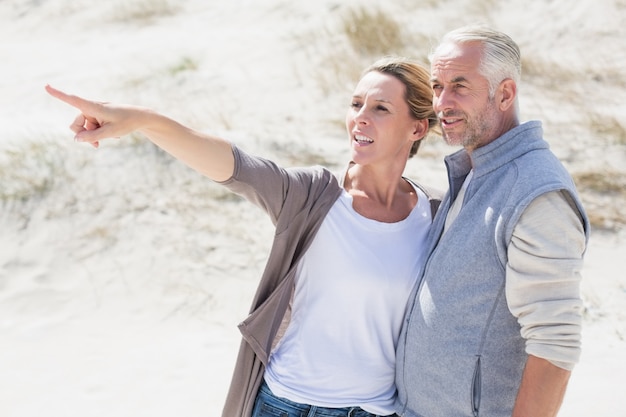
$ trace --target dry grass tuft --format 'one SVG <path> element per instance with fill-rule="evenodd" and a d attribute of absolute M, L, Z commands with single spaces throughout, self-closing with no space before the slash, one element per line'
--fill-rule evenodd
<path fill-rule="evenodd" d="M 342 17 L 342 31 L 345 35 L 353 49 L 360 54 L 372 56 L 386 55 L 403 50 L 405 37 L 401 25 L 390 15 L 380 10 L 371 10 L 363 6 L 357 9 L 351 9 Z"/>
<path fill-rule="evenodd" d="M 574 181 L 581 190 L 586 191 L 591 191 L 597 193 L 611 193 L 626 196 L 626 174 L 610 170 L 605 170 L 603 171 L 590 171 L 573 174 Z"/>
<path fill-rule="evenodd" d="M 198 61 L 192 58 L 188 57 L 181 57 L 179 62 L 171 66 L 168 70 L 168 75 L 175 76 L 180 73 L 188 71 L 194 71 L 198 69 L 199 65 Z"/>
<path fill-rule="evenodd" d="M 522 55 L 522 78 L 527 81 L 531 81 L 535 84 L 551 87 L 558 79 L 558 83 L 567 85 L 572 82 L 577 80 L 580 74 L 570 67 L 562 65 L 557 62 L 548 62 L 538 57 L 534 56 Z M 552 88 L 551 91 L 559 91 L 561 90 Z"/>
<path fill-rule="evenodd" d="M 180 5 L 170 0 L 134 0 L 130 1 L 120 1 L 115 3 L 113 17 L 114 20 L 122 22 L 149 22 L 155 19 L 175 15 L 180 9 Z"/>
<path fill-rule="evenodd" d="M 589 124 L 589 128 L 592 133 L 596 134 L 609 141 L 622 145 L 626 145 L 626 127 L 614 116 L 606 116 L 598 113 L 591 112 L 588 114 Z"/>
<path fill-rule="evenodd" d="M 626 206 L 622 203 L 626 198 L 626 174 L 613 170 L 606 170 L 602 171 L 589 171 L 574 173 L 572 175 L 583 200 L 585 206 L 592 226 L 600 229 L 609 230 L 617 230 L 626 224 Z"/>
<path fill-rule="evenodd" d="M 0 153 L 0 182 L 2 186 L 0 190 L 0 202 L 19 201 L 24 202 L 33 198 L 42 197 L 52 190 L 55 184 L 69 179 L 69 174 L 64 162 L 64 152 L 59 144 L 49 139 L 37 142 L 25 142 L 18 145 L 9 146 Z"/>
<path fill-rule="evenodd" d="M 389 12 L 382 9 L 361 6 L 347 9 L 328 22 L 328 27 L 316 28 L 309 33 L 300 34 L 294 37 L 296 50 L 304 53 L 311 59 L 310 72 L 302 76 L 312 79 L 325 99 L 334 96 L 338 98 L 335 110 L 330 109 L 329 114 L 344 114 L 346 101 L 342 101 L 349 95 L 364 69 L 382 56 L 396 55 L 411 56 L 407 52 L 407 46 L 415 47 L 416 42 L 403 30 L 404 26 Z M 329 127 L 340 126 L 343 131 L 343 121 L 329 120 Z"/>

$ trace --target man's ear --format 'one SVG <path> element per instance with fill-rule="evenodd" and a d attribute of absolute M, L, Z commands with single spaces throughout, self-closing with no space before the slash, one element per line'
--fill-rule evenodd
<path fill-rule="evenodd" d="M 515 81 L 509 78 L 507 78 L 501 82 L 498 88 L 498 101 L 497 103 L 501 111 L 506 111 L 514 105 L 516 97 L 517 91 L 517 87 Z"/>

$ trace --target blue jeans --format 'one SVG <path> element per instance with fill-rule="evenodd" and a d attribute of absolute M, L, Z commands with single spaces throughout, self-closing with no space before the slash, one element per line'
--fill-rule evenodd
<path fill-rule="evenodd" d="M 278 397 L 273 394 L 265 382 L 263 382 L 258 392 L 253 411 L 252 417 L 382 417 L 368 412 L 358 407 L 332 408 L 318 407 L 294 402 L 287 399 Z"/>

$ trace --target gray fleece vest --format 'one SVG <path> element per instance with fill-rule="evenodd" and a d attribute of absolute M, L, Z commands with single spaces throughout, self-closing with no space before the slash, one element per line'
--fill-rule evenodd
<path fill-rule="evenodd" d="M 397 367 L 398 400 L 396 409 L 399 415 L 413 417 L 502 417 L 511 415 L 527 356 L 519 324 L 508 308 L 505 293 L 505 267 L 507 263 L 507 249 L 514 228 L 524 209 L 539 195 L 556 190 L 566 190 L 579 209 L 588 235 L 588 222 L 570 176 L 542 138 L 541 122 L 528 122 L 513 129 L 493 142 L 473 152 L 474 175 L 466 192 L 462 210 L 446 234 L 442 236 L 446 215 L 471 167 L 468 154 L 462 150 L 446 158 L 450 188 L 433 223 L 430 236 L 430 255 L 415 297 L 409 306 L 407 319 L 398 344 Z"/>

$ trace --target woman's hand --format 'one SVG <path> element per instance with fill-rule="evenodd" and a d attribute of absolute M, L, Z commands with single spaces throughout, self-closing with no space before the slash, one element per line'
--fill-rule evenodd
<path fill-rule="evenodd" d="M 75 134 L 75 140 L 88 143 L 98 148 L 100 140 L 108 138 L 118 138 L 134 131 L 141 133 L 156 145 L 187 165 L 199 172 L 216 181 L 224 181 L 232 176 L 234 169 L 234 159 L 231 144 L 226 140 L 188 128 L 172 119 L 146 108 L 136 106 L 90 101 L 74 95 L 69 95 L 48 85 L 45 90 L 52 96 L 78 109 L 80 113 L 70 127 Z"/>
<path fill-rule="evenodd" d="M 69 128 L 75 133 L 75 140 L 92 144 L 94 147 L 98 147 L 101 140 L 108 138 L 118 138 L 130 133 L 135 130 L 141 125 L 142 113 L 149 112 L 149 110 L 133 106 L 114 105 L 106 103 L 87 100 L 77 96 L 67 94 L 48 85 L 45 88 L 50 95 L 62 101 L 79 110 L 79 113 Z"/>

